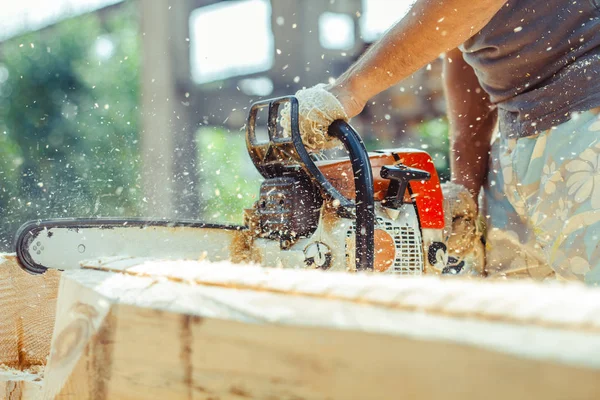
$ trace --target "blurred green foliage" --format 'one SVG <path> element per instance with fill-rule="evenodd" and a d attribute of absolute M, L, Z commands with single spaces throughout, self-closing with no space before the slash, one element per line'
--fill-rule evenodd
<path fill-rule="evenodd" d="M 202 179 L 201 195 L 207 208 L 203 219 L 212 222 L 243 223 L 243 209 L 252 207 L 257 198 L 262 177 L 254 167 L 247 152 L 245 143 L 244 132 L 230 132 L 217 128 L 201 128 L 196 135 L 201 163 L 200 172 Z"/>
<path fill-rule="evenodd" d="M 95 13 L 64 21 L 50 28 L 11 39 L 1 44 L 0 73 L 0 250 L 9 250 L 14 233 L 18 226 L 27 220 L 68 216 L 89 217 L 104 215 L 134 215 L 139 213 L 138 199 L 141 195 L 138 170 L 139 162 L 138 135 L 140 123 L 138 104 L 139 39 L 135 5 L 129 4 L 102 21 Z"/>
<path fill-rule="evenodd" d="M 420 124 L 417 129 L 421 143 L 421 148 L 426 151 L 431 155 L 437 171 L 441 180 L 446 181 L 450 180 L 449 145 L 449 126 L 446 118 L 438 118 L 427 121 Z"/>
<path fill-rule="evenodd" d="M 410 128 L 407 133 L 391 140 L 377 137 L 376 133 L 368 132 L 359 132 L 363 137 L 367 151 L 373 151 L 381 149 L 406 148 L 414 148 L 427 151 L 431 156 L 436 167 L 440 180 L 447 182 L 450 178 L 449 147 L 449 125 L 446 118 L 436 118 L 422 122 L 415 126 Z"/>

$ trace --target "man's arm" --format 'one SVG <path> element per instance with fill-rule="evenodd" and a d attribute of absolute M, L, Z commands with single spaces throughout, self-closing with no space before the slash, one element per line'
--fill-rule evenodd
<path fill-rule="evenodd" d="M 444 83 L 447 102 L 447 111 L 450 124 L 451 160 L 452 181 L 462 185 L 468 189 L 476 202 L 487 171 L 491 138 L 497 119 L 497 109 L 492 109 L 488 94 L 482 90 L 474 71 L 464 60 L 460 50 L 454 49 L 446 54 L 444 62 Z"/>
<path fill-rule="evenodd" d="M 340 100 L 350 119 L 362 111 L 368 99 L 392 86 L 413 73 L 443 53 L 455 48 L 484 27 L 504 4 L 508 0 L 417 0 L 408 15 L 394 26 L 357 61 L 352 67 L 336 80 L 336 82 L 327 89 Z"/>

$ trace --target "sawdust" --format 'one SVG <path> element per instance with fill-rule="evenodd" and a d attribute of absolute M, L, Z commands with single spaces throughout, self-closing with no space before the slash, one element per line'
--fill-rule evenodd
<path fill-rule="evenodd" d="M 246 263 L 250 262 L 251 258 L 251 251 L 253 239 L 253 229 L 247 229 L 239 231 L 233 236 L 232 241 L 230 247 L 230 252 L 231 256 L 230 261 L 235 264 L 242 263 Z M 249 213 L 250 209 L 246 212 Z"/>
<path fill-rule="evenodd" d="M 44 372 L 45 366 L 40 365 L 36 366 L 32 366 L 25 368 L 15 368 L 4 365 L 0 365 L 0 382 L 27 382 L 32 383 L 41 387 L 42 382 L 43 384 Z"/>
<path fill-rule="evenodd" d="M 266 269 L 256 265 L 239 266 L 226 262 L 166 261 L 151 261 L 140 259 L 138 265 L 133 260 L 125 268 L 116 261 L 114 266 L 105 263 L 101 266 L 93 263 L 82 265 L 84 269 L 152 279 L 156 283 L 167 281 L 189 285 L 307 297 L 331 301 L 340 301 L 408 312 L 416 312 L 452 318 L 594 333 L 600 333 L 600 311 L 597 291 L 576 283 L 553 285 L 543 285 L 525 281 L 485 281 L 477 279 L 451 279 L 429 276 L 416 279 L 392 279 L 386 276 L 363 273 L 359 275 L 340 272 L 309 270 L 302 271 L 302 279 L 296 270 L 286 269 Z M 560 310 L 579 310 L 575 313 L 556 312 Z M 515 308 L 515 304 L 527 304 L 527 307 Z M 82 271 L 68 271 L 74 274 Z"/>
<path fill-rule="evenodd" d="M 303 142 L 306 148 L 312 152 L 316 152 L 341 146 L 340 141 L 328 135 L 327 131 L 332 122 L 339 119 L 347 121 L 348 117 L 341 104 L 335 96 L 328 91 L 324 89 L 325 84 L 320 84 L 311 88 L 300 90 L 295 95 L 298 100 L 299 106 L 299 127 Z M 287 137 L 291 136 L 290 103 L 288 103 L 282 109 L 280 115 L 280 123 L 283 129 L 283 135 Z"/>

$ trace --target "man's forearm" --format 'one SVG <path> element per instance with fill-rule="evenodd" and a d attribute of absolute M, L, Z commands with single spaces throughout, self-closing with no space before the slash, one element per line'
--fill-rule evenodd
<path fill-rule="evenodd" d="M 392 28 L 376 43 L 347 71 L 336 81 L 333 92 L 342 88 L 364 104 L 368 99 L 392 86 L 413 73 L 443 53 L 455 48 L 483 28 L 507 0 L 417 0 L 408 15 Z"/>
<path fill-rule="evenodd" d="M 485 180 L 488 167 L 490 144 L 491 136 L 496 123 L 496 113 L 492 112 L 483 117 L 479 124 L 468 130 L 464 130 L 456 126 L 452 129 L 451 146 L 451 178 L 452 182 L 460 184 L 467 188 L 476 201 L 480 190 Z"/>
<path fill-rule="evenodd" d="M 497 111 L 492 107 L 487 94 L 481 88 L 473 69 L 464 60 L 460 51 L 456 49 L 447 53 L 444 63 L 444 78 L 448 117 L 450 124 L 451 162 L 452 181 L 464 186 L 469 190 L 476 201 L 487 172 L 491 137 L 495 128 L 497 117 Z"/>

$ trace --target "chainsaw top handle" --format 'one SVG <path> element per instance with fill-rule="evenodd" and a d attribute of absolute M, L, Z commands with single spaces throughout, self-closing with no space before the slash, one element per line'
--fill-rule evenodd
<path fill-rule="evenodd" d="M 329 182 L 314 163 L 303 143 L 299 128 L 299 109 L 297 97 L 287 96 L 255 102 L 251 107 L 246 124 L 246 141 L 248 152 L 258 171 L 267 179 L 281 176 L 302 169 L 319 189 L 324 198 L 330 199 L 333 204 L 338 203 L 340 208 L 350 213 L 355 212 L 356 270 L 373 270 L 374 252 L 374 187 L 372 171 L 367 151 L 359 135 L 349 124 L 342 120 L 334 121 L 328 129 L 328 134 L 339 139 L 348 152 L 353 171 L 355 187 L 355 201 L 346 198 Z M 278 129 L 278 119 L 280 105 L 290 102 L 291 137 L 284 137 Z M 258 111 L 268 107 L 267 129 L 269 141 L 259 142 L 256 137 L 256 122 Z"/>

